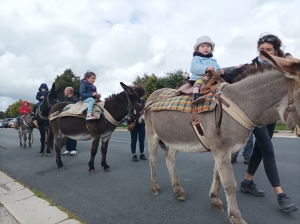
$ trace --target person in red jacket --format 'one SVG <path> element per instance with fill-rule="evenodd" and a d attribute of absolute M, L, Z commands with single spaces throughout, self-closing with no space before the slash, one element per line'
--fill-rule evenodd
<path fill-rule="evenodd" d="M 20 114 L 17 118 L 17 124 L 20 125 L 20 117 L 22 116 L 26 116 L 27 114 L 31 114 L 32 112 L 30 108 L 29 107 L 29 102 L 25 100 L 22 102 L 22 105 L 19 109 Z"/>

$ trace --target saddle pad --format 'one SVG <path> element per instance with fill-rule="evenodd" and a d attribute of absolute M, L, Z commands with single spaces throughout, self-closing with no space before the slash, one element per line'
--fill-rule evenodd
<path fill-rule="evenodd" d="M 161 93 L 156 100 L 151 106 L 151 110 L 154 111 L 170 110 L 175 111 L 179 111 L 187 113 L 192 113 L 191 95 L 182 95 L 176 96 L 175 94 L 175 90 L 173 89 L 168 89 Z M 214 94 L 210 93 L 206 95 L 206 101 L 195 106 L 195 108 L 197 113 L 207 112 L 212 110 L 216 107 L 216 103 L 213 98 L 214 95 L 220 90 L 222 86 L 221 84 L 217 84 L 217 85 L 211 88 L 214 92 Z"/>
<path fill-rule="evenodd" d="M 59 114 L 59 117 L 70 116 L 75 116 L 86 117 L 86 112 L 88 107 L 88 103 L 85 103 L 81 101 L 75 104 L 68 104 L 68 105 L 64 107 L 63 111 Z M 99 102 L 93 105 L 93 109 L 92 111 L 93 115 L 99 119 L 101 114 L 100 106 L 100 104 L 103 108 L 105 103 L 104 101 L 100 102 Z"/>

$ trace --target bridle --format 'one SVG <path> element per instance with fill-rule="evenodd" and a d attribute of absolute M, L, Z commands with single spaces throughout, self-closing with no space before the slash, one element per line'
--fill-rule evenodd
<path fill-rule="evenodd" d="M 137 113 L 136 109 L 135 109 L 130 100 L 129 95 L 126 91 L 127 100 L 128 100 L 127 110 L 129 115 L 135 120 L 136 120 L 134 117 Z M 131 109 L 133 109 L 133 114 L 130 113 Z"/>
<path fill-rule="evenodd" d="M 42 115 L 40 108 L 43 104 L 45 100 L 45 98 L 40 105 L 38 107 L 37 112 L 40 117 L 44 120 L 49 120 L 47 115 L 47 117 L 46 117 Z M 48 109 L 52 109 L 50 108 L 55 104 L 51 105 L 50 103 L 49 96 L 50 95 L 48 92 L 47 97 L 47 103 Z M 57 103 L 58 102 L 60 102 L 59 99 L 58 99 L 53 100 Z"/>
<path fill-rule="evenodd" d="M 284 113 L 284 117 L 286 122 L 289 114 L 290 113 L 292 113 L 294 120 L 299 128 L 300 128 L 300 119 L 298 114 L 296 108 L 293 97 L 293 87 L 294 81 L 289 79 L 288 84 L 288 105 Z"/>

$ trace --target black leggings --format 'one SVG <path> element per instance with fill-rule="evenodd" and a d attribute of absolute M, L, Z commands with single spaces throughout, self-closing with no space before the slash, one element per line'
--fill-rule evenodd
<path fill-rule="evenodd" d="M 247 173 L 253 176 L 254 176 L 255 173 L 263 158 L 263 161 L 266 174 L 270 182 L 273 187 L 277 187 L 280 186 L 280 181 L 277 169 L 274 152 L 273 145 L 271 141 L 275 128 L 275 122 L 274 124 L 270 124 L 266 126 L 259 128 L 256 127 L 253 131 L 253 133 L 255 137 L 255 142 L 252 154 L 250 158 Z"/>

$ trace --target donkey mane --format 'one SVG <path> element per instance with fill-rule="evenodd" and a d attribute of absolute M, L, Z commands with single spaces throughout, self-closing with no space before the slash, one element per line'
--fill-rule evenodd
<path fill-rule="evenodd" d="M 121 92 L 116 94 L 114 93 L 108 97 L 104 99 L 106 100 L 104 101 L 114 101 L 112 100 L 116 101 L 117 98 L 122 97 L 126 97 L 126 92 L 124 91 Z"/>
<path fill-rule="evenodd" d="M 240 81 L 251 76 L 255 76 L 256 75 L 261 74 L 265 71 L 276 70 L 273 66 L 267 65 L 262 65 L 257 67 L 253 65 L 249 65 L 242 73 L 235 78 L 233 79 L 233 83 L 239 82 Z"/>

